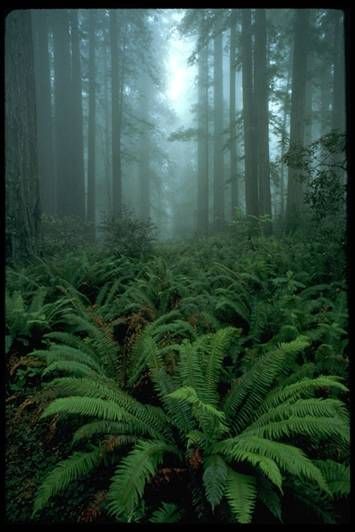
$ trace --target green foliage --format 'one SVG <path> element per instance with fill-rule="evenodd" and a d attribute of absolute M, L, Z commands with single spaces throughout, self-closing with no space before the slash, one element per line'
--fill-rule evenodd
<path fill-rule="evenodd" d="M 74 251 L 85 246 L 89 246 L 92 240 L 91 235 L 93 230 L 93 226 L 90 222 L 85 222 L 78 217 L 71 216 L 67 216 L 59 218 L 54 216 L 42 215 L 41 224 L 42 238 L 40 248 L 40 252 L 41 256 L 48 257 L 54 255 L 59 255 L 63 253 L 63 250 L 70 251 Z"/>
<path fill-rule="evenodd" d="M 166 246 L 155 256 L 132 260 L 126 257 L 96 257 L 88 252 L 81 264 L 67 260 L 37 264 L 28 269 L 30 281 L 27 290 L 21 273 L 10 269 L 9 304 L 15 324 L 18 315 L 23 322 L 47 304 L 53 311 L 51 325 L 41 329 L 40 344 L 28 347 L 32 359 L 43 365 L 44 394 L 50 393 L 51 403 L 44 405 L 40 427 L 58 425 L 58 432 L 65 429 L 76 452 L 53 471 L 43 475 L 35 505 L 35 518 L 39 519 L 54 497 L 73 485 L 85 488 L 85 480 L 96 467 L 107 494 L 104 505 L 107 519 L 129 522 L 170 522 L 190 520 L 227 519 L 243 523 L 257 521 L 260 502 L 279 520 L 286 519 L 288 510 L 282 502 L 289 489 L 298 498 L 309 492 L 324 519 L 331 517 L 333 505 L 348 496 L 348 414 L 342 398 L 348 392 L 343 379 L 347 370 L 347 313 L 344 284 L 335 279 L 323 280 L 318 264 L 320 250 L 290 236 L 283 241 L 254 235 L 251 250 L 246 237 L 238 249 L 233 239 L 211 239 L 196 246 Z M 175 481 L 184 494 L 170 492 Z M 98 454 L 98 461 L 84 458 Z M 48 286 L 45 303 L 43 286 Z"/>
<path fill-rule="evenodd" d="M 105 218 L 100 226 L 104 233 L 105 245 L 110 249 L 110 253 L 119 256 L 138 257 L 146 254 L 152 251 L 152 247 L 154 227 L 150 221 L 142 221 L 137 218 L 129 210 L 124 210 L 121 216 L 115 218 L 111 217 Z"/>

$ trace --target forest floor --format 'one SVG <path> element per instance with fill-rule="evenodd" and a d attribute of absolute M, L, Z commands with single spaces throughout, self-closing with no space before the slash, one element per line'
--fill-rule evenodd
<path fill-rule="evenodd" d="M 155 396 L 152 370 L 147 359 L 141 359 L 139 341 L 147 330 L 161 350 L 165 370 L 173 376 L 177 363 L 173 345 L 190 345 L 230 327 L 237 331 L 237 338 L 226 350 L 218 392 L 223 395 L 230 384 L 248 373 L 262 356 L 280 344 L 305 339 L 306 348 L 299 353 L 288 382 L 334 375 L 346 385 L 348 376 L 347 327 L 347 298 L 343 258 L 332 254 L 324 244 L 294 236 L 280 238 L 268 237 L 238 240 L 214 237 L 183 243 L 156 245 L 152 252 L 143 257 L 116 256 L 87 250 L 45 260 L 39 259 L 26 266 L 8 267 L 6 278 L 6 358 L 7 374 L 6 397 L 6 513 L 8 522 L 110 522 L 105 499 L 114 469 L 112 463 L 67 486 L 63 492 L 54 495 L 40 512 L 32 515 L 36 492 L 44 478 L 58 462 L 69 456 L 73 446 L 71 434 L 81 426 L 79 415 L 62 418 L 60 413 L 41 419 L 41 414 L 56 394 L 49 377 L 67 375 L 84 376 L 85 372 L 80 365 L 64 367 L 69 356 L 60 359 L 47 355 L 62 333 L 67 333 L 93 348 L 100 344 L 104 356 L 114 353 L 117 380 L 130 395 L 144 404 L 161 405 Z M 296 489 L 285 490 L 282 506 L 283 523 L 298 522 L 346 521 L 347 506 L 346 489 L 334 493 L 334 501 L 305 500 Z M 261 504 L 256 506 L 253 522 L 275 522 L 275 517 Z M 349 458 L 347 449 L 337 447 L 330 458 L 347 466 Z M 324 450 L 315 445 L 306 447 L 310 457 L 321 458 Z M 212 518 L 201 502 L 201 521 Z M 223 510 L 218 519 L 229 521 L 231 515 Z M 293 444 L 304 443 L 298 436 L 291 438 Z M 145 519 L 138 512 L 135 520 L 142 523 Z M 347 405 L 349 397 L 343 394 L 342 399 Z M 148 494 L 147 507 L 152 502 Z"/>

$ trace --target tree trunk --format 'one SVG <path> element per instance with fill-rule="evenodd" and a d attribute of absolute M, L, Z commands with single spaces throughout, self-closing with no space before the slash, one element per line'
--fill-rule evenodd
<path fill-rule="evenodd" d="M 293 56 L 292 79 L 291 113 L 290 134 L 290 146 L 291 158 L 296 160 L 288 163 L 288 182 L 286 214 L 288 229 L 294 229 L 298 223 L 300 219 L 303 201 L 302 171 L 300 170 L 299 157 L 295 156 L 299 150 L 303 148 L 304 138 L 305 116 L 305 102 L 307 59 L 308 45 L 307 47 L 308 33 L 308 25 L 309 11 L 301 9 L 295 11 L 294 26 L 294 47 Z"/>
<path fill-rule="evenodd" d="M 231 209 L 232 221 L 235 216 L 238 205 L 239 198 L 238 189 L 237 163 L 236 134 L 236 59 L 235 55 L 236 49 L 236 32 L 237 14 L 236 10 L 232 9 L 230 25 L 230 58 L 229 56 L 230 64 L 229 63 L 230 71 L 230 83 L 229 98 L 230 102 L 229 111 L 230 133 L 230 169 L 231 191 Z"/>
<path fill-rule="evenodd" d="M 6 231 L 6 240 L 8 257 L 15 261 L 25 259 L 38 252 L 38 248 L 40 228 L 40 198 L 38 172 L 37 148 L 36 103 L 31 16 L 30 10 L 17 10 L 10 13 L 6 20 L 5 45 L 5 147 L 6 167 L 5 171 L 6 181 L 6 216 L 7 220 Z"/>
<path fill-rule="evenodd" d="M 110 109 L 109 76 L 108 53 L 109 42 L 108 35 L 105 30 L 105 37 L 103 43 L 104 78 L 104 102 L 105 124 L 105 131 L 104 135 L 105 141 L 105 181 L 107 197 L 107 208 L 110 213 L 112 209 L 112 200 L 111 196 L 112 186 L 112 165 L 110 144 Z"/>
<path fill-rule="evenodd" d="M 113 197 L 112 201 L 113 205 L 113 215 L 118 217 L 121 213 L 122 207 L 122 187 L 121 164 L 121 143 L 120 120 L 120 105 L 119 66 L 119 53 L 118 49 L 119 39 L 119 32 L 117 16 L 117 11 L 113 8 L 110 12 L 110 28 L 111 50 L 112 87 L 112 171 Z"/>
<path fill-rule="evenodd" d="M 95 233 L 95 223 L 96 179 L 96 141 L 96 113 L 95 60 L 95 47 L 96 37 L 95 33 L 96 25 L 96 14 L 94 10 L 90 10 L 89 15 L 89 105 L 88 128 L 88 184 L 87 207 L 87 221 L 93 224 L 92 236 L 94 237 Z"/>
<path fill-rule="evenodd" d="M 72 88 L 72 123 L 73 145 L 73 172 L 75 179 L 75 186 L 71 192 L 76 195 L 76 215 L 85 221 L 85 180 L 84 163 L 83 140 L 83 124 L 82 101 L 82 87 L 81 72 L 80 49 L 80 44 L 78 22 L 78 10 L 71 10 L 71 33 L 72 55 L 72 66 L 71 70 Z"/>
<path fill-rule="evenodd" d="M 285 166 L 284 159 L 285 151 L 287 140 L 287 126 L 289 113 L 288 106 L 288 101 L 291 77 L 291 70 L 292 69 L 288 68 L 286 88 L 285 99 L 284 97 L 283 108 L 282 130 L 281 137 L 281 162 L 280 185 L 280 214 L 282 219 L 284 218 L 285 210 L 285 201 L 284 203 L 285 195 Z"/>
<path fill-rule="evenodd" d="M 149 113 L 151 104 L 152 90 L 152 81 L 147 73 L 143 74 L 141 84 L 141 117 L 143 121 L 142 127 L 140 151 L 139 172 L 140 204 L 140 216 L 142 220 L 147 221 L 150 216 L 150 208 L 151 185 L 150 152 L 151 148 L 150 143 L 150 138 L 151 132 L 147 130 L 147 126 L 145 122 L 149 122 Z"/>
<path fill-rule="evenodd" d="M 214 224 L 217 231 L 222 229 L 224 222 L 224 164 L 223 141 L 223 64 L 222 41 L 222 34 L 220 31 L 214 38 L 214 189 Z"/>
<path fill-rule="evenodd" d="M 255 101 L 257 142 L 256 144 L 258 177 L 259 193 L 259 204 L 260 214 L 271 216 L 270 168 L 269 167 L 269 123 L 268 94 L 267 55 L 266 18 L 265 9 L 256 9 L 255 22 Z M 267 224 L 265 229 L 268 234 L 271 230 L 271 224 Z"/>
<path fill-rule="evenodd" d="M 257 173 L 254 141 L 253 120 L 253 111 L 252 107 L 253 101 L 252 57 L 251 22 L 251 13 L 250 9 L 242 9 L 242 33 L 241 46 L 242 68 L 243 104 L 244 138 L 245 170 L 246 215 L 258 216 L 258 194 Z"/>
<path fill-rule="evenodd" d="M 197 230 L 199 234 L 208 235 L 209 217 L 209 194 L 208 171 L 208 44 L 200 51 L 198 65 L 198 156 L 198 180 L 197 203 Z"/>
<path fill-rule="evenodd" d="M 48 215 L 54 215 L 56 202 L 55 193 L 55 185 L 53 135 L 53 125 L 51 103 L 51 93 L 48 42 L 48 16 L 46 10 L 32 10 L 32 21 L 34 48 L 34 56 L 36 101 L 37 135 L 38 169 L 39 173 L 41 206 L 44 213 Z"/>
<path fill-rule="evenodd" d="M 334 17 L 334 64 L 333 87 L 332 118 L 332 129 L 344 133 L 345 131 L 345 72 L 344 49 L 344 39 L 343 30 L 342 13 L 337 11 Z"/>
<path fill-rule="evenodd" d="M 72 138 L 71 95 L 71 64 L 69 40 L 69 24 L 68 13 L 66 9 L 60 9 L 51 11 L 51 16 L 53 29 L 54 51 L 54 60 L 55 80 L 54 84 L 55 106 L 55 151 L 57 188 L 57 214 L 60 216 L 72 216 L 77 214 L 76 195 L 71 193 L 74 185 L 75 179 L 72 166 L 72 151 L 74 148 Z"/>

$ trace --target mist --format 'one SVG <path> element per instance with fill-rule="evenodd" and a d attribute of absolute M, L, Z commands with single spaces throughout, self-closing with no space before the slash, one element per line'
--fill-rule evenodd
<path fill-rule="evenodd" d="M 350 522 L 349 376 L 349 342 L 346 214 L 348 149 L 345 58 L 349 41 L 349 10 L 330 9 L 47 9 L 11 10 L 5 20 L 5 232 L 6 515 L 9 522 L 84 523 L 340 524 Z"/>

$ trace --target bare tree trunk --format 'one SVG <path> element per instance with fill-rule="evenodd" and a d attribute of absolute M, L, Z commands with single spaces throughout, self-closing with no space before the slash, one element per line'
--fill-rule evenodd
<path fill-rule="evenodd" d="M 55 193 L 54 153 L 53 142 L 53 125 L 51 103 L 51 93 L 48 42 L 48 23 L 46 10 L 32 10 L 32 21 L 34 48 L 34 56 L 36 99 L 37 135 L 38 166 L 40 185 L 41 206 L 44 213 L 50 215 L 54 215 L 56 202 Z"/>
<path fill-rule="evenodd" d="M 87 220 L 95 225 L 96 188 L 96 135 L 96 90 L 95 83 L 96 79 L 95 72 L 95 49 L 96 37 L 95 33 L 96 25 L 96 14 L 94 10 L 90 10 L 89 15 L 89 107 L 88 130 L 88 181 Z M 95 237 L 95 229 L 93 228 L 92 236 Z"/>
<path fill-rule="evenodd" d="M 75 179 L 72 166 L 72 150 L 74 150 L 72 132 L 71 101 L 71 67 L 69 32 L 69 23 L 68 12 L 65 8 L 51 11 L 51 17 L 53 30 L 54 46 L 54 59 L 55 81 L 54 85 L 55 103 L 55 152 L 57 180 L 57 214 L 60 216 L 72 216 L 77 214 L 77 207 L 75 194 L 69 194 L 74 185 Z"/>
<path fill-rule="evenodd" d="M 230 102 L 229 111 L 230 133 L 230 169 L 231 191 L 231 214 L 233 219 L 236 213 L 239 198 L 238 189 L 237 163 L 236 134 L 236 59 L 235 55 L 236 49 L 236 34 L 237 12 L 233 8 L 230 23 L 230 56 L 229 58 L 230 62 L 229 66 L 230 70 L 230 83 L 229 98 Z"/>
<path fill-rule="evenodd" d="M 251 20 L 251 13 L 250 9 L 242 9 L 242 36 L 241 45 L 242 67 L 243 101 L 244 137 L 245 169 L 246 214 L 258 216 L 258 194 L 257 173 L 255 153 L 253 123 L 253 111 L 252 107 L 253 101 L 252 57 Z"/>
<path fill-rule="evenodd" d="M 290 150 L 292 154 L 303 147 L 304 139 L 305 98 L 308 45 L 307 47 L 308 33 L 308 26 L 309 12 L 303 9 L 295 10 L 294 29 L 294 43 L 293 62 L 292 85 L 291 112 L 290 135 Z M 300 170 L 298 161 L 293 162 L 291 161 L 288 166 L 288 184 L 286 214 L 288 228 L 293 229 L 299 221 L 301 214 L 303 203 L 302 171 Z"/>
<path fill-rule="evenodd" d="M 197 230 L 199 234 L 208 235 L 209 217 L 209 205 L 208 166 L 208 44 L 200 52 L 198 66 L 198 102 L 199 106 L 198 111 L 198 179 L 197 204 Z"/>
<path fill-rule="evenodd" d="M 7 236 L 6 234 L 8 256 L 15 261 L 25 259 L 38 252 L 40 228 L 40 198 L 38 172 L 37 148 L 36 103 L 31 16 L 31 10 L 17 10 L 10 13 L 6 20 L 5 45 L 5 114 L 6 198 Z"/>
<path fill-rule="evenodd" d="M 268 94 L 267 63 L 267 47 L 266 24 L 266 16 L 265 9 L 256 9 L 255 34 L 255 99 L 256 121 L 257 143 L 256 142 L 259 194 L 259 204 L 260 214 L 271 216 L 270 168 L 269 165 L 269 125 Z M 270 233 L 272 226 L 267 223 L 266 232 Z"/>
<path fill-rule="evenodd" d="M 84 163 L 83 140 L 83 124 L 82 101 L 82 87 L 81 72 L 80 49 L 80 44 L 78 22 L 78 10 L 71 10 L 71 32 L 72 54 L 72 67 L 71 71 L 72 87 L 72 110 L 73 158 L 73 172 L 75 180 L 75 186 L 71 192 L 76 195 L 76 213 L 83 221 L 85 218 L 85 180 Z"/>
<path fill-rule="evenodd" d="M 147 73 L 144 73 L 141 82 L 141 116 L 143 121 L 142 128 L 140 150 L 139 173 L 140 203 L 140 216 L 142 220 L 146 221 L 150 218 L 151 202 L 151 172 L 150 163 L 151 151 L 150 138 L 151 132 L 147 130 L 146 122 L 149 122 L 149 114 L 151 102 L 152 90 L 152 81 Z"/>
<path fill-rule="evenodd" d="M 117 16 L 117 10 L 114 9 L 110 11 L 110 27 L 111 49 L 112 86 L 112 161 L 113 207 L 113 215 L 118 217 L 121 213 L 122 207 L 122 187 L 121 164 L 120 106 L 119 68 L 119 32 Z"/>
<path fill-rule="evenodd" d="M 221 230 L 224 224 L 224 165 L 223 142 L 223 74 L 222 35 L 220 31 L 214 38 L 214 182 L 214 224 L 216 230 Z"/>
<path fill-rule="evenodd" d="M 103 50 L 104 72 L 104 99 L 105 127 L 105 136 L 104 134 L 105 142 L 105 180 L 107 196 L 107 203 L 108 211 L 111 212 L 112 206 L 112 200 L 111 196 L 112 186 L 112 161 L 110 155 L 111 155 L 110 144 L 110 111 L 109 90 L 108 53 L 108 49 L 109 43 L 107 37 L 107 33 L 105 33 L 105 37 L 103 43 Z"/>

